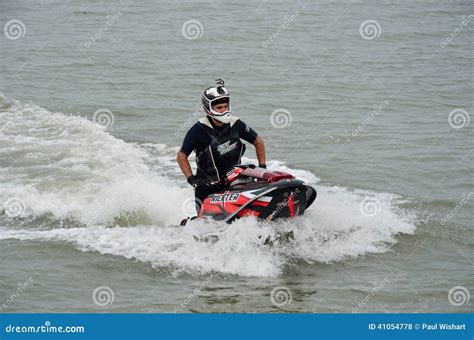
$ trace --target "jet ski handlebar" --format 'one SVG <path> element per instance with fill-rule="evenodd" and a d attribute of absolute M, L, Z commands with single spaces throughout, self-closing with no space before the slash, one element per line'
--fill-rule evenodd
<path fill-rule="evenodd" d="M 294 179 L 295 177 L 288 173 L 280 171 L 271 171 L 267 169 L 258 167 L 252 164 L 250 165 L 238 165 L 234 166 L 231 170 L 227 172 L 226 176 L 220 180 L 210 184 L 218 184 L 225 185 L 229 184 L 238 178 L 243 176 L 248 177 L 254 178 L 266 182 L 276 182 L 283 179 Z"/>

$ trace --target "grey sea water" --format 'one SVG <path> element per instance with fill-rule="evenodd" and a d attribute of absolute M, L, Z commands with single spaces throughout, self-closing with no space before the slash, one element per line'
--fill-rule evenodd
<path fill-rule="evenodd" d="M 474 242 L 473 237 L 473 52 L 474 4 L 470 1 L 428 1 L 232 2 L 222 1 L 186 2 L 6 0 L 0 1 L 0 159 L 0 304 L 5 312 L 472 312 Z M 199 117 L 200 94 L 215 78 L 224 78 L 232 95 L 232 112 L 254 128 L 266 142 L 269 168 L 290 171 L 318 189 L 318 199 L 303 217 L 270 225 L 242 219 L 226 229 L 216 223 L 198 222 L 184 229 L 175 226 L 183 216 L 192 214 L 192 192 L 173 160 L 187 130 Z M 258 236 L 280 230 L 295 230 L 295 242 L 271 248 L 258 243 Z M 216 244 L 195 242 L 193 235 L 217 229 L 222 237 Z M 253 147 L 248 148 L 246 162 L 256 162 Z"/>

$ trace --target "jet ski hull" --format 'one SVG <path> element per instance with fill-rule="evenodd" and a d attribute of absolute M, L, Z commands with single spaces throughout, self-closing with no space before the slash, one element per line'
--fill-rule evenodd
<path fill-rule="evenodd" d="M 239 218 L 247 216 L 254 216 L 265 221 L 270 221 L 282 218 L 291 218 L 303 214 L 306 209 L 311 205 L 316 197 L 316 192 L 312 187 L 305 185 L 302 181 L 294 179 L 286 179 L 273 183 L 259 183 L 238 188 L 231 188 L 222 192 L 209 195 L 202 203 L 199 218 L 210 217 L 216 220 L 222 220 L 228 223 L 232 222 Z"/>
<path fill-rule="evenodd" d="M 185 225 L 187 221 L 197 218 L 210 218 L 227 223 L 231 223 L 237 219 L 247 216 L 253 216 L 267 222 L 283 218 L 293 218 L 304 213 L 314 201 L 317 195 L 316 190 L 288 173 L 279 171 L 271 171 L 253 166 L 237 165 L 226 175 L 225 182 L 227 189 L 210 195 L 201 202 L 201 206 L 198 216 L 182 220 L 181 225 Z"/>

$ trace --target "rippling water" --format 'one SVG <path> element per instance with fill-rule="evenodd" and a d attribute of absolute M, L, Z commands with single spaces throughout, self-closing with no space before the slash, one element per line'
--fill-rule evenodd
<path fill-rule="evenodd" d="M 145 4 L 130 0 L 104 1 L 9 0 L 0 2 L 0 22 L 4 29 L 0 41 L 0 202 L 3 207 L 0 216 L 0 294 L 4 311 L 21 312 L 111 311 L 116 312 L 447 312 L 472 311 L 472 302 L 466 301 L 466 293 L 474 292 L 473 191 L 473 50 L 474 4 L 468 1 L 363 2 L 252 2 L 236 4 L 221 1 Z M 290 171 L 318 189 L 318 199 L 303 217 L 270 225 L 247 219 L 225 228 L 217 223 L 197 222 L 183 229 L 175 226 L 189 212 L 191 193 L 174 160 L 184 134 L 197 118 L 201 91 L 219 77 L 224 78 L 232 96 L 232 111 L 257 130 L 266 142 L 270 168 Z M 291 244 L 270 248 L 259 244 L 258 235 L 293 229 L 297 239 Z M 215 244 L 195 242 L 193 235 L 218 229 L 222 238 Z M 248 148 L 246 162 L 256 162 L 253 148 Z"/>

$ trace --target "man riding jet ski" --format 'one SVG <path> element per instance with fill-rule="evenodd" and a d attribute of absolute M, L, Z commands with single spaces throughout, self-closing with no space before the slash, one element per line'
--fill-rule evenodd
<path fill-rule="evenodd" d="M 268 221 L 280 218 L 291 218 L 302 214 L 313 202 L 316 197 L 316 191 L 299 180 L 295 179 L 293 175 L 284 172 L 266 170 L 265 157 L 265 147 L 263 141 L 256 132 L 238 118 L 231 115 L 229 94 L 225 88 L 223 80 L 219 79 L 215 87 L 211 87 L 205 90 L 202 99 L 203 106 L 207 116 L 200 119 L 187 133 L 180 151 L 177 156 L 178 163 L 187 180 L 195 189 L 195 199 L 198 218 L 209 217 L 229 223 L 241 217 L 250 215 Z M 242 139 L 255 145 L 259 166 L 249 165 L 239 165 L 245 149 Z M 188 159 L 189 153 L 196 151 L 197 173 L 193 175 Z M 186 224 L 187 218 L 180 223 Z"/>
<path fill-rule="evenodd" d="M 210 87 L 205 90 L 202 96 L 203 109 L 207 115 L 199 120 L 186 134 L 181 148 L 177 156 L 177 161 L 189 184 L 194 187 L 197 213 L 199 212 L 201 204 L 207 196 L 223 189 L 223 185 L 219 183 L 233 166 L 239 164 L 245 149 L 242 139 L 255 146 L 259 167 L 266 168 L 265 146 L 261 137 L 251 128 L 237 117 L 232 116 L 230 109 L 230 97 L 222 79 L 216 79 L 216 86 Z M 196 152 L 197 174 L 193 175 L 188 158 L 192 151 Z"/>

